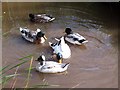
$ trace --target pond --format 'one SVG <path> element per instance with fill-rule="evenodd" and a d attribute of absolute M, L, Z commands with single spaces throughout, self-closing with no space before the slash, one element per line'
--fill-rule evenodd
<path fill-rule="evenodd" d="M 84 36 L 89 42 L 84 45 L 79 46 L 68 43 L 72 52 L 71 58 L 63 61 L 66 62 L 70 62 L 70 66 L 68 69 L 67 73 L 49 74 L 43 74 L 38 72 L 34 69 L 31 70 L 29 85 L 29 87 L 36 85 L 48 84 L 50 88 L 101 88 L 99 87 L 108 88 L 113 88 L 118 87 L 118 39 L 118 25 L 117 27 L 118 22 L 115 20 L 119 19 L 116 17 L 117 13 L 113 14 L 114 10 L 116 4 L 113 4 L 114 8 L 113 9 L 111 3 L 78 3 L 56 3 L 50 2 L 52 3 L 35 2 L 27 3 L 23 2 L 15 3 L 17 2 L 11 3 L 2 3 L 2 31 L 3 35 L 2 40 L 2 66 L 4 67 L 9 64 L 14 65 L 21 61 L 18 59 L 32 54 L 34 56 L 34 60 L 38 58 L 41 54 L 45 55 L 48 60 L 52 54 L 52 49 L 49 47 L 48 42 L 55 42 L 54 38 L 58 38 L 64 35 L 64 31 L 66 27 L 70 27 L 76 32 Z M 38 28 L 42 29 L 45 33 L 48 39 L 44 44 L 34 44 L 30 43 L 23 39 L 19 31 L 19 27 L 27 27 L 32 30 L 36 30 Z M 28 18 L 29 13 L 45 13 L 53 15 L 57 19 L 52 22 L 48 23 L 31 23 Z M 17 88 L 25 87 L 26 83 L 26 79 L 28 75 L 28 71 L 29 65 L 29 61 L 18 68 L 17 74 L 21 74 L 16 77 L 17 79 L 15 86 Z M 10 88 L 13 82 L 12 78 L 4 87 Z M 5 75 L 14 74 L 16 69 L 11 69 Z M 34 61 L 32 67 L 35 67 L 38 62 Z M 111 7 L 107 7 L 106 5 L 111 5 Z"/>

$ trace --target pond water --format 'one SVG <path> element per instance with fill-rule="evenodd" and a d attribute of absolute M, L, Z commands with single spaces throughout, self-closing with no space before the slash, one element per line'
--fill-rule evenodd
<path fill-rule="evenodd" d="M 41 53 L 45 55 L 48 60 L 52 54 L 52 50 L 48 44 L 49 41 L 54 42 L 55 37 L 59 38 L 65 34 L 64 31 L 66 27 L 70 27 L 76 32 L 84 36 L 89 42 L 84 45 L 80 46 L 74 45 L 68 43 L 71 49 L 72 53 L 72 57 L 63 62 L 70 62 L 70 66 L 68 69 L 67 73 L 51 74 L 44 74 L 37 72 L 34 68 L 31 72 L 30 77 L 29 87 L 46 83 L 50 85 L 59 85 L 57 86 L 48 86 L 54 88 L 101 88 L 99 87 L 107 88 L 118 87 L 118 39 L 118 32 L 117 21 L 116 16 L 111 13 L 115 9 L 111 10 L 112 7 L 108 8 L 104 4 L 100 3 L 101 4 L 95 3 L 43 3 L 41 2 L 27 3 L 2 3 L 2 9 L 3 15 L 2 13 L 3 18 L 2 23 L 2 31 L 3 35 L 2 40 L 2 65 L 3 67 L 9 64 L 13 65 L 19 62 L 18 59 L 31 54 L 34 55 L 34 60 L 38 58 Z M 38 45 L 30 43 L 24 40 L 21 36 L 19 31 L 19 27 L 27 27 L 32 30 L 36 30 L 38 28 L 42 29 L 45 33 L 48 39 L 44 44 L 40 44 Z M 30 23 L 28 15 L 30 13 L 45 13 L 53 15 L 57 19 L 50 23 Z M 29 62 L 18 68 L 18 73 L 22 75 L 17 76 L 17 81 L 14 87 L 25 87 L 26 83 L 26 79 L 28 74 L 27 68 L 29 68 Z M 11 83 L 14 83 L 12 78 L 4 87 L 11 87 Z M 6 73 L 7 74 L 14 74 L 16 68 Z M 35 67 L 38 62 L 34 61 L 32 67 Z M 109 11 L 110 8 L 110 13 Z"/>

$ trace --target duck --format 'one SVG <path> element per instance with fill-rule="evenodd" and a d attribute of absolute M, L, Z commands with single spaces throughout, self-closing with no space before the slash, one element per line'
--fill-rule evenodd
<path fill-rule="evenodd" d="M 36 22 L 45 23 L 50 22 L 56 19 L 52 16 L 47 14 L 34 14 L 30 13 L 29 16 L 31 22 Z"/>
<path fill-rule="evenodd" d="M 55 38 L 56 41 L 57 39 L 57 43 L 53 43 L 49 42 L 49 46 L 53 49 L 53 54 L 56 54 L 61 53 L 64 59 L 67 59 L 71 57 L 71 52 L 70 47 L 66 44 L 63 36 L 59 39 Z"/>
<path fill-rule="evenodd" d="M 45 33 L 42 32 L 42 29 L 41 31 L 38 27 L 36 31 L 29 31 L 31 30 L 26 27 L 24 28 L 20 27 L 19 29 L 21 34 L 23 38 L 30 42 L 35 43 L 43 43 L 47 40 L 47 36 L 46 38 Z"/>
<path fill-rule="evenodd" d="M 66 71 L 68 69 L 69 63 L 60 63 L 53 61 L 46 61 L 45 57 L 46 56 L 42 55 L 36 60 L 40 62 L 36 65 L 36 70 L 42 73 L 60 73 Z M 60 59 L 62 58 L 57 58 Z"/>
<path fill-rule="evenodd" d="M 87 38 L 85 38 L 81 35 L 78 33 L 73 32 L 71 28 L 66 28 L 65 31 L 66 35 L 65 36 L 65 40 L 70 43 L 76 45 L 74 44 L 79 45 L 80 45 L 84 44 L 88 42 L 89 41 L 85 39 Z"/>

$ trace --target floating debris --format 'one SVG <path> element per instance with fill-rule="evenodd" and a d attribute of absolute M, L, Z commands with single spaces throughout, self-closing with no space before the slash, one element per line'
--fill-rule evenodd
<path fill-rule="evenodd" d="M 99 70 L 101 68 L 97 67 L 92 67 L 90 68 L 81 68 L 79 69 L 90 71 Z"/>

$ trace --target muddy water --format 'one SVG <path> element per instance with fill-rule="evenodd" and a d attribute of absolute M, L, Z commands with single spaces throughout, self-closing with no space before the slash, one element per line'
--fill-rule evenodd
<path fill-rule="evenodd" d="M 57 86 L 51 86 L 49 87 L 58 88 L 101 88 L 99 87 L 107 88 L 118 87 L 118 54 L 117 47 L 118 49 L 117 42 L 117 33 L 118 27 L 112 24 L 114 26 L 111 26 L 112 20 L 108 24 L 106 21 L 106 17 L 99 15 L 99 13 L 97 9 L 96 10 L 92 7 L 96 4 L 92 3 L 39 3 L 4 3 L 2 4 L 3 10 L 3 39 L 2 62 L 3 66 L 5 66 L 9 64 L 13 64 L 13 65 L 19 62 L 19 60 L 18 59 L 28 55 L 33 54 L 34 55 L 34 59 L 38 59 L 39 55 L 44 54 L 48 59 L 50 58 L 52 53 L 52 49 L 48 46 L 48 41 L 54 42 L 55 37 L 59 38 L 59 37 L 64 35 L 64 29 L 67 27 L 71 27 L 74 31 L 79 33 L 89 40 L 89 42 L 84 45 L 80 46 L 74 45 L 68 43 L 71 49 L 72 53 L 72 54 L 71 58 L 63 61 L 66 62 L 70 62 L 70 66 L 67 73 L 53 74 L 42 74 L 37 72 L 33 69 L 30 76 L 30 81 L 29 86 L 33 86 L 35 85 L 42 84 L 59 85 Z M 21 36 L 18 27 L 27 27 L 33 30 L 37 28 L 41 29 L 45 32 L 48 39 L 44 44 L 38 45 L 32 44 L 24 40 Z M 44 23 L 46 24 L 38 23 L 39 24 L 29 22 L 28 15 L 30 13 L 46 13 L 51 14 L 57 19 L 51 23 Z M 25 87 L 26 83 L 25 79 L 26 80 L 28 72 L 28 71 L 25 70 L 29 67 L 29 62 L 24 65 L 18 68 L 18 73 L 22 75 L 18 76 L 17 77 L 17 81 L 15 85 L 15 87 Z M 5 86 L 6 87 L 10 87 L 14 80 L 10 80 Z M 15 69 L 5 73 L 8 74 L 13 74 L 15 71 Z M 37 63 L 35 60 L 33 63 L 34 68 Z"/>

